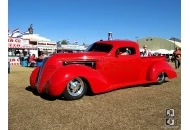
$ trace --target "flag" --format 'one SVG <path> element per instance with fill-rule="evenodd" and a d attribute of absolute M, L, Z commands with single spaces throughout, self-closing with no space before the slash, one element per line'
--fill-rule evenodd
<path fill-rule="evenodd" d="M 14 30 L 13 29 L 11 37 L 16 33 L 20 32 L 19 31 L 19 28 L 18 28 Z"/>
<path fill-rule="evenodd" d="M 19 28 L 18 28 L 14 30 L 13 30 L 12 34 L 18 32 L 19 32 Z"/>
<path fill-rule="evenodd" d="M 31 34 L 29 33 L 31 32 L 27 31 L 20 34 L 24 35 Z"/>
<path fill-rule="evenodd" d="M 30 34 L 29 31 L 25 31 L 27 32 L 20 33 L 17 37 L 18 38 L 22 37 L 24 35 Z"/>

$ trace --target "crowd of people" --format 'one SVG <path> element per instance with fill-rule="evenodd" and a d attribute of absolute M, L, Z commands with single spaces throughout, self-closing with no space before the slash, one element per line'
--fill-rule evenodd
<path fill-rule="evenodd" d="M 28 66 L 33 67 L 37 66 L 36 63 L 38 62 L 42 62 L 45 57 L 47 57 L 47 55 L 48 54 L 41 52 L 38 57 L 34 54 L 29 54 L 29 55 L 26 60 L 28 61 Z"/>
<path fill-rule="evenodd" d="M 28 53 L 26 51 L 22 51 L 24 52 L 19 55 L 20 63 L 21 66 L 23 61 L 28 61 L 26 63 L 28 64 L 26 66 L 32 67 L 36 67 L 38 62 L 41 63 L 42 63 L 43 59 L 48 56 L 47 55 L 47 54 L 43 52 L 40 53 L 38 57 L 34 54 Z M 10 61 L 8 57 L 8 74 L 10 74 Z"/>

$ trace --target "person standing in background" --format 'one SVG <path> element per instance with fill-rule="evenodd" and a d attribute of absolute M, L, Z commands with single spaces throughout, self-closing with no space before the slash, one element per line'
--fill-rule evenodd
<path fill-rule="evenodd" d="M 144 45 L 143 47 L 144 51 L 142 52 L 142 56 L 145 57 L 152 56 L 152 55 L 148 50 L 148 49 L 147 45 Z"/>
<path fill-rule="evenodd" d="M 181 51 L 177 46 L 176 49 L 173 53 L 175 66 L 175 69 L 179 69 L 179 68 L 181 64 Z"/>

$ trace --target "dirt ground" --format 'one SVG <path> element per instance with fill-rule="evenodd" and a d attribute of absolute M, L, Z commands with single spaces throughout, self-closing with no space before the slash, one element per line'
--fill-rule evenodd
<path fill-rule="evenodd" d="M 79 100 L 73 101 L 66 101 L 62 99 L 56 99 L 45 96 L 40 96 L 34 91 L 29 88 L 29 77 L 31 72 L 34 68 L 28 68 L 17 66 L 11 66 L 11 74 L 9 74 L 8 93 L 8 118 L 9 130 L 130 130 L 128 129 L 137 130 L 160 130 L 169 128 L 165 124 L 165 109 L 170 108 L 175 109 L 175 124 L 172 129 L 181 129 L 181 73 L 180 69 L 176 70 L 178 74 L 178 78 L 169 80 L 163 84 L 159 86 L 153 85 L 146 87 L 141 86 L 122 89 L 110 92 L 103 94 L 92 96 L 86 96 Z"/>

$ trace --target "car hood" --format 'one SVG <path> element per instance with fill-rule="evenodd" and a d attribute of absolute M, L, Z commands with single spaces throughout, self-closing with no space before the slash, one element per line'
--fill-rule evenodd
<path fill-rule="evenodd" d="M 108 55 L 108 53 L 102 52 L 80 52 L 76 53 L 62 53 L 54 54 L 52 57 L 52 58 L 55 57 L 60 60 L 66 61 L 67 60 L 73 60 L 71 61 L 76 60 L 74 61 L 83 60 L 97 60 L 103 58 L 103 57 Z"/>

